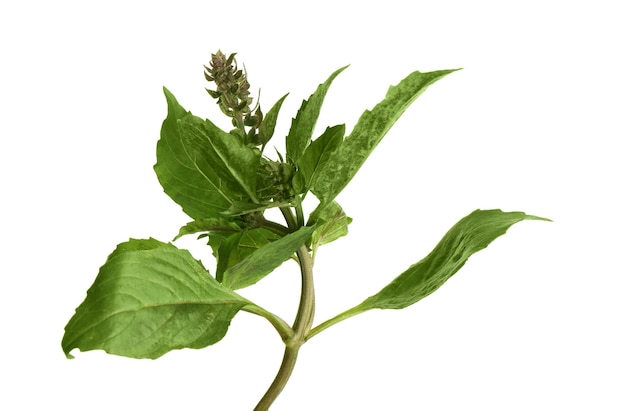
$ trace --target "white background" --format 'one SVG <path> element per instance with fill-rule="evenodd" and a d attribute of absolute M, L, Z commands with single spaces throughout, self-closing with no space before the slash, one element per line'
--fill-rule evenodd
<path fill-rule="evenodd" d="M 174 351 L 157 360 L 133 360 L 95 352 L 79 353 L 70 362 L 60 347 L 64 327 L 114 246 L 130 237 L 170 240 L 188 219 L 162 191 L 153 172 L 155 146 L 167 107 L 160 87 L 167 86 L 187 109 L 227 126 L 204 89 L 203 66 L 217 49 L 237 53 L 266 111 L 284 93 L 291 92 L 283 107 L 274 142 L 279 148 L 299 104 L 335 69 L 350 63 L 329 91 L 317 130 L 345 121 L 349 131 L 362 111 L 382 99 L 387 88 L 411 72 L 464 67 L 431 87 L 398 121 L 339 200 L 353 220 L 350 235 L 321 250 L 315 265 L 319 322 L 363 300 L 428 253 L 450 226 L 477 207 L 517 210 L 554 219 L 554 223 L 523 221 L 474 258 L 434 295 L 403 311 L 374 311 L 349 320 L 317 336 L 304 347 L 292 379 L 271 410 L 626 410 L 626 303 L 624 165 L 625 110 L 624 13 L 618 1 L 428 1 L 319 1 L 309 3 L 264 1 L 106 1 L 5 1 L 0 8 L 1 224 L 0 295 L 2 331 L 0 341 L 0 409 L 131 410 L 251 410 L 274 377 L 282 355 L 282 345 L 271 327 L 261 319 L 245 313 L 237 315 L 225 340 L 207 349 Z M 297 301 L 298 272 L 292 263 L 243 294 L 290 320 Z M 191 239 L 178 242 L 211 266 L 209 249 Z"/>

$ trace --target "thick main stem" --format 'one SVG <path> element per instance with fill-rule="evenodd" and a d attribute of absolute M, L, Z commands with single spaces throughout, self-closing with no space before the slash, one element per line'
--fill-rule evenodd
<path fill-rule="evenodd" d="M 294 334 L 289 340 L 285 342 L 286 346 L 282 363 L 280 368 L 274 380 L 263 397 L 254 409 L 254 411 L 267 411 L 274 401 L 282 391 L 290 377 L 294 368 L 299 349 L 304 344 L 307 333 L 311 330 L 314 316 L 315 297 L 314 292 L 312 268 L 313 262 L 306 246 L 302 246 L 297 252 L 302 274 L 301 297 L 299 306 L 295 321 L 293 326 Z"/>
<path fill-rule="evenodd" d="M 312 267 L 313 265 L 312 259 L 306 246 L 302 245 L 297 252 L 297 255 L 300 263 L 302 279 L 301 288 L 301 295 L 300 302 L 296 318 L 293 325 L 294 333 L 294 340 L 304 343 L 306 334 L 310 331 L 314 319 L 315 303 L 315 298 Z"/>
<path fill-rule="evenodd" d="M 291 375 L 294 368 L 298 352 L 301 345 L 296 346 L 287 346 L 286 348 L 281 366 L 274 380 L 253 411 L 267 411 L 274 401 L 282 391 Z"/>

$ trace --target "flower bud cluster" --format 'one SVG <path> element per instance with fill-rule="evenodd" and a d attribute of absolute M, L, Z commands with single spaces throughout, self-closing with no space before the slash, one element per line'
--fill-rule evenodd
<path fill-rule="evenodd" d="M 262 157 L 259 172 L 259 195 L 263 200 L 267 200 L 271 199 L 278 202 L 292 198 L 294 194 L 291 181 L 295 172 L 293 166 L 287 163 L 274 161 Z"/>
<path fill-rule="evenodd" d="M 238 69 L 235 57 L 236 53 L 232 53 L 228 57 L 220 51 L 211 55 L 211 61 L 209 67 L 205 66 L 205 80 L 216 83 L 216 90 L 206 89 L 213 98 L 217 99 L 217 103 L 223 113 L 232 118 L 232 123 L 235 128 L 231 133 L 241 137 L 247 144 L 259 145 L 258 130 L 263 119 L 263 115 L 259 107 L 251 108 L 252 100 L 249 90 L 250 86 L 245 71 Z"/>

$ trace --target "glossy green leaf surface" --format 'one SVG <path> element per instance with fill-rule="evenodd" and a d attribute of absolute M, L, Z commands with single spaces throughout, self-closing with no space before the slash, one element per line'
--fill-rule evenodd
<path fill-rule="evenodd" d="M 538 220 L 551 221 L 544 218 L 528 215 L 522 212 L 504 212 L 500 210 L 477 210 L 462 219 L 449 230 L 429 255 L 409 268 L 376 294 L 368 298 L 355 309 L 362 311 L 376 308 L 385 309 L 401 309 L 413 304 L 432 293 L 442 285 L 462 267 L 471 255 L 485 248 L 494 240 L 505 233 L 512 225 L 524 220 Z"/>
<path fill-rule="evenodd" d="M 88 291 L 85 299 L 67 325 L 61 345 L 68 358 L 72 358 L 69 352 L 76 348 L 84 351 L 100 349 L 112 354 L 135 358 L 157 358 L 172 350 L 184 348 L 202 348 L 215 343 L 223 338 L 233 317 L 242 307 L 251 303 L 214 280 L 199 262 L 186 251 L 153 239 L 141 240 L 132 239 L 119 245 L 101 268 L 95 281 Z"/>
<path fill-rule="evenodd" d="M 237 200 L 232 193 L 227 191 L 225 185 L 208 161 L 195 148 L 191 146 L 189 140 L 184 138 L 179 127 L 179 120 L 192 115 L 178 103 L 173 94 L 164 88 L 166 98 L 168 106 L 168 114 L 162 125 L 160 138 L 157 144 L 157 160 L 154 169 L 160 183 L 165 193 L 180 206 L 187 215 L 197 220 L 209 217 L 220 217 L 220 213 L 229 208 L 232 203 Z"/>
<path fill-rule="evenodd" d="M 252 253 L 235 265 L 228 268 L 225 272 L 223 278 L 223 284 L 233 289 L 238 289 L 246 287 L 256 283 L 271 272 L 285 261 L 291 258 L 298 249 L 310 239 L 315 227 L 307 227 L 305 226 L 296 231 L 285 236 L 264 246 Z"/>
<path fill-rule="evenodd" d="M 325 207 L 338 195 L 354 176 L 391 127 L 415 99 L 420 95 L 432 84 L 455 70 L 443 70 L 428 73 L 414 72 L 401 81 L 398 85 L 390 87 L 385 98 L 371 110 L 366 110 L 361 116 L 351 133 L 331 155 L 312 186 L 312 190 L 321 201 L 320 207 Z"/>
<path fill-rule="evenodd" d="M 291 127 L 286 140 L 286 149 L 287 159 L 293 164 L 298 164 L 306 148 L 310 143 L 312 138 L 314 129 L 318 119 L 325 96 L 332 82 L 348 66 L 345 66 L 335 71 L 324 83 L 320 84 L 316 90 L 308 100 L 304 100 L 296 116 L 292 121 Z"/>

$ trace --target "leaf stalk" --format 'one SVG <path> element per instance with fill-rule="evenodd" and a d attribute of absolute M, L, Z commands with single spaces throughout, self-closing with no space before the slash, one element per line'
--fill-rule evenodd
<path fill-rule="evenodd" d="M 307 341 L 316 335 L 328 328 L 344 320 L 367 311 L 367 310 L 360 307 L 360 305 L 352 308 L 343 312 L 332 318 L 318 325 L 309 331 L 304 340 Z"/>
<path fill-rule="evenodd" d="M 294 332 L 292 328 L 280 317 L 254 304 L 250 304 L 243 307 L 242 310 L 250 313 L 258 315 L 268 320 L 276 330 L 279 334 L 284 343 L 293 338 Z"/>

